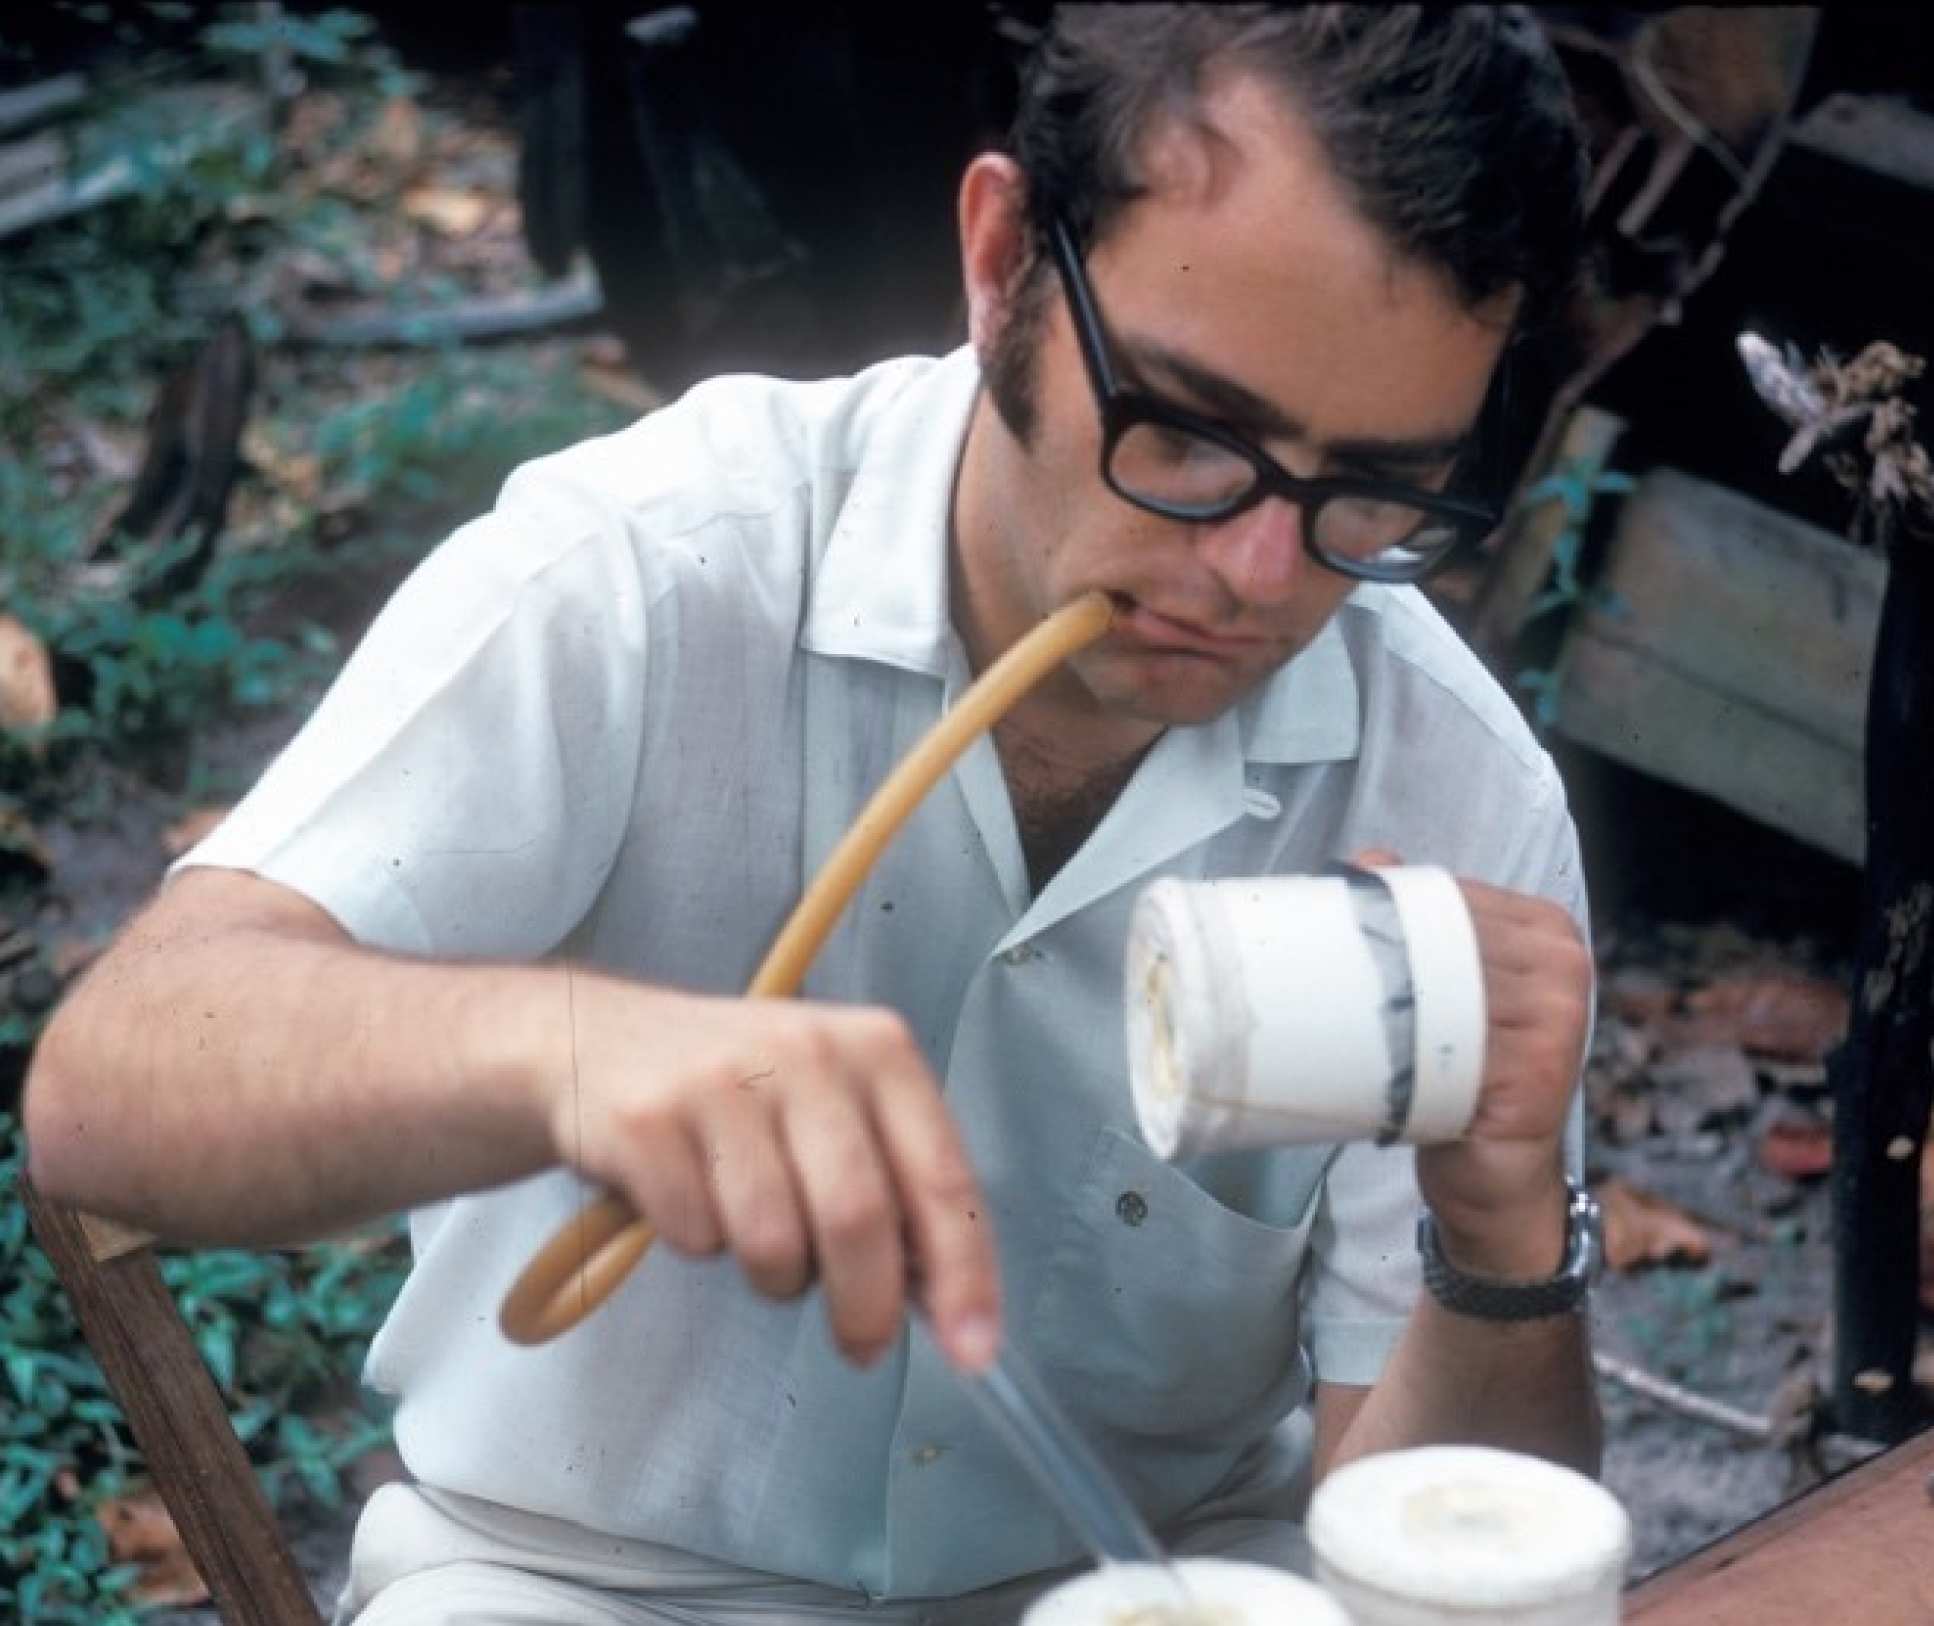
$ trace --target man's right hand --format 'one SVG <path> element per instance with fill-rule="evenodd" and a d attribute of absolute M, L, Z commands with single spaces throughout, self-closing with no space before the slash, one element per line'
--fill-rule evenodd
<path fill-rule="evenodd" d="M 904 1022 L 887 1010 L 786 1000 L 721 999 L 648 988 L 594 973 L 569 971 L 570 1054 L 544 1071 L 545 1109 L 558 1159 L 623 1194 L 671 1246 L 689 1256 L 733 1252 L 755 1289 L 778 1299 L 797 1296 L 818 1276 L 838 1346 L 857 1364 L 871 1364 L 897 1339 L 914 1279 L 942 1347 L 959 1366 L 978 1371 L 992 1360 L 1000 1338 L 997 1266 L 989 1210 L 939 1088 Z"/>

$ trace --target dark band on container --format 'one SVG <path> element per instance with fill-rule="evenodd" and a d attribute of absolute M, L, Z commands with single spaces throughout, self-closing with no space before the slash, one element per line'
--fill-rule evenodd
<path fill-rule="evenodd" d="M 1414 973 L 1401 920 L 1391 889 L 1375 869 L 1339 862 L 1326 866 L 1326 872 L 1344 879 L 1360 932 L 1373 946 L 1372 958 L 1384 989 L 1379 1013 L 1393 1067 L 1386 1081 L 1384 1117 L 1373 1142 L 1383 1148 L 1401 1140 L 1414 1104 L 1416 1082 Z"/>

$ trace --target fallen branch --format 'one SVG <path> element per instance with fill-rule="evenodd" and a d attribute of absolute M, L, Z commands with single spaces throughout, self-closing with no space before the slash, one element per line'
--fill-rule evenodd
<path fill-rule="evenodd" d="M 1782 1388 L 1769 1415 L 1754 1414 L 1704 1396 L 1628 1362 L 1594 1350 L 1593 1363 L 1597 1375 L 1621 1385 L 1668 1410 L 1734 1432 L 1755 1443 L 1786 1448 L 1804 1443 L 1822 1474 L 1836 1472 L 1887 1450 L 1885 1442 L 1838 1430 L 1813 1431 L 1816 1392 L 1811 1380 L 1792 1382 Z"/>
<path fill-rule="evenodd" d="M 136 110 L 153 117 L 172 110 L 193 112 L 193 120 L 173 134 L 156 135 L 146 142 L 143 167 L 153 170 L 182 168 L 199 155 L 232 140 L 247 124 L 260 122 L 264 113 L 260 101 L 251 94 L 220 85 L 187 85 L 152 96 Z M 120 153 L 82 174 L 55 173 L 0 200 L 0 238 L 137 193 L 143 186 L 142 172 L 132 157 Z M 16 161 L 43 165 L 46 155 L 42 139 L 20 144 L 24 156 Z M 69 154 L 76 144 L 58 136 L 50 138 Z"/>
<path fill-rule="evenodd" d="M 1663 1407 L 1690 1418 L 1716 1426 L 1763 1444 L 1783 1443 L 1802 1431 L 1806 1408 L 1789 1405 L 1770 1414 L 1756 1414 L 1700 1394 L 1634 1364 L 1595 1350 L 1592 1363 L 1599 1376 L 1614 1382 Z"/>
<path fill-rule="evenodd" d="M 1661 1406 L 1685 1416 L 1717 1426 L 1761 1443 L 1771 1443 L 1780 1436 L 1780 1427 L 1771 1416 L 1752 1413 L 1701 1394 L 1626 1361 L 1595 1350 L 1593 1357 L 1594 1369 L 1600 1375 Z"/>
<path fill-rule="evenodd" d="M 86 82 L 79 73 L 69 73 L 0 93 L 0 132 L 30 125 L 80 103 L 86 95 Z"/>
<path fill-rule="evenodd" d="M 582 274 L 555 286 L 504 296 L 484 296 L 416 310 L 359 312 L 324 320 L 300 311 L 289 316 L 289 337 L 298 342 L 335 346 L 435 346 L 452 342 L 472 342 L 532 333 L 596 316 L 603 308 L 602 292 L 594 275 Z"/>

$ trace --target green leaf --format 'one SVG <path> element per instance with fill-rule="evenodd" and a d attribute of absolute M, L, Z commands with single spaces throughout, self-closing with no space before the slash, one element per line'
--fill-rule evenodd
<path fill-rule="evenodd" d="M 36 1357 L 23 1351 L 9 1351 L 5 1357 L 5 1364 L 8 1378 L 20 1403 L 24 1406 L 32 1406 L 36 1380 L 37 1361 Z"/>
<path fill-rule="evenodd" d="M 212 666 L 217 665 L 229 658 L 242 644 L 241 635 L 232 623 L 225 618 L 216 617 L 206 619 L 194 625 L 189 634 L 188 647 L 196 660 Z"/>
<path fill-rule="evenodd" d="M 245 1444 L 251 1442 L 260 1435 L 263 1429 L 274 1417 L 274 1407 L 269 1401 L 255 1401 L 232 1415 L 231 1422 L 238 1437 Z"/>
<path fill-rule="evenodd" d="M 219 1386 L 225 1391 L 232 1389 L 235 1381 L 236 1345 L 234 1325 L 223 1319 L 204 1328 L 196 1336 L 197 1347 Z"/>
<path fill-rule="evenodd" d="M 87 1398 L 76 1401 L 71 1412 L 79 1420 L 102 1425 L 116 1425 L 124 1422 L 124 1416 L 118 1404 L 111 1399 L 99 1398 Z"/>
<path fill-rule="evenodd" d="M 305 1456 L 296 1459 L 295 1468 L 305 1487 L 320 1505 L 331 1510 L 339 1508 L 343 1500 L 339 1476 L 325 1456 Z"/>

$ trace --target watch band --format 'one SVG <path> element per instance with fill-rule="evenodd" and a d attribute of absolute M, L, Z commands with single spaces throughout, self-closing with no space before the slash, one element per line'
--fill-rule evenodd
<path fill-rule="evenodd" d="M 1434 1298 L 1448 1310 L 1478 1319 L 1505 1322 L 1535 1320 L 1583 1309 L 1602 1260 L 1602 1212 L 1596 1198 L 1577 1183 L 1568 1179 L 1566 1254 L 1556 1274 L 1546 1279 L 1526 1282 L 1477 1275 L 1458 1270 L 1443 1253 L 1434 1217 L 1427 1211 L 1419 1218 L 1417 1239 L 1424 1281 Z"/>

